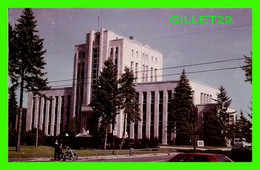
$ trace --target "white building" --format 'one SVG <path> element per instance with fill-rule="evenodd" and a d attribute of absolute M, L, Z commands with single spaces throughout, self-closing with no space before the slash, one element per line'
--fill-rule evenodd
<path fill-rule="evenodd" d="M 66 126 L 68 122 L 69 117 L 75 117 L 77 122 L 77 127 L 79 131 L 85 130 L 92 134 L 96 132 L 98 125 L 98 119 L 93 117 L 93 111 L 89 105 L 91 100 L 92 90 L 97 83 L 98 78 L 104 62 L 109 58 L 113 59 L 117 66 L 119 75 L 123 73 L 124 67 L 127 66 L 132 69 L 137 79 L 136 82 L 137 84 L 136 89 L 139 94 L 140 112 L 141 121 L 136 124 L 127 125 L 127 133 L 129 138 L 145 138 L 156 137 L 160 140 L 162 144 L 167 144 L 167 130 L 168 102 L 177 84 L 177 81 L 162 81 L 162 76 L 163 57 L 162 53 L 149 47 L 141 43 L 134 41 L 132 36 L 128 38 L 118 35 L 111 31 L 102 28 L 99 33 L 92 30 L 86 36 L 86 43 L 75 46 L 74 64 L 73 83 L 71 88 L 65 88 L 53 89 L 41 92 L 52 97 L 52 101 L 45 100 L 29 93 L 27 109 L 27 119 L 26 130 L 30 130 L 34 127 L 38 127 L 43 130 L 48 135 L 55 136 L 66 130 Z M 192 86 L 194 105 L 212 103 L 212 99 L 215 99 L 218 89 L 190 80 L 190 85 Z M 114 133 L 117 137 L 122 137 L 123 131 L 123 115 L 122 111 L 117 117 Z"/>

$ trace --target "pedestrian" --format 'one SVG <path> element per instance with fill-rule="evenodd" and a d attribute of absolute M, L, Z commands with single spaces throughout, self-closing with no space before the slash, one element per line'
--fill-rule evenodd
<path fill-rule="evenodd" d="M 63 147 L 61 142 L 58 148 L 58 155 L 59 161 L 61 159 L 63 152 Z"/>
<path fill-rule="evenodd" d="M 58 151 L 59 149 L 58 140 L 56 140 L 54 146 L 54 158 L 56 161 L 59 157 Z"/>
<path fill-rule="evenodd" d="M 129 154 L 130 156 L 134 156 L 134 148 L 132 147 L 130 147 Z"/>

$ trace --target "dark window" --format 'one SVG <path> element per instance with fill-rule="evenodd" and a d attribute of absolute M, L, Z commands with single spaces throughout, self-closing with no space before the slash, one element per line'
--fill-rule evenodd
<path fill-rule="evenodd" d="M 55 108 L 55 112 L 54 115 L 55 113 L 54 122 L 54 136 L 56 136 L 57 122 L 58 106 L 58 96 L 56 96 L 55 99 L 56 99 Z"/>
<path fill-rule="evenodd" d="M 225 156 L 216 156 L 217 159 L 221 162 L 230 162 L 232 161 Z"/>
<path fill-rule="evenodd" d="M 163 112 L 163 91 L 159 91 L 159 139 L 161 142 L 162 138 L 162 126 Z"/>
<path fill-rule="evenodd" d="M 210 161 L 207 157 L 207 156 L 193 155 L 191 155 L 190 158 L 190 162 L 210 162 Z"/>
<path fill-rule="evenodd" d="M 62 100 L 61 103 L 61 115 L 60 128 L 60 132 L 64 131 L 63 130 L 64 118 L 64 96 L 62 96 L 61 99 Z"/>
<path fill-rule="evenodd" d="M 155 104 L 155 93 L 153 90 L 151 93 L 151 123 L 150 128 L 151 126 L 150 137 L 153 138 L 154 136 L 154 118 Z"/>
<path fill-rule="evenodd" d="M 142 129 L 143 133 L 142 131 L 143 139 L 145 138 L 146 130 L 146 112 L 147 108 L 146 110 L 147 100 L 147 92 L 143 92 L 143 128 Z"/>
<path fill-rule="evenodd" d="M 46 101 L 48 101 L 44 98 L 43 97 L 44 101 L 44 102 L 43 106 L 44 104 L 43 110 L 43 119 L 42 130 L 44 131 L 45 130 L 45 126 L 46 112 Z"/>
<path fill-rule="evenodd" d="M 189 156 L 187 155 L 177 155 L 171 159 L 170 162 L 188 162 L 188 160 Z"/>
<path fill-rule="evenodd" d="M 48 128 L 48 134 L 50 134 L 51 125 L 52 111 L 52 106 L 53 100 L 51 97 L 49 108 L 49 115 Z"/>
<path fill-rule="evenodd" d="M 67 125 L 66 130 L 68 130 L 69 121 L 70 115 L 70 109 L 71 101 L 71 97 L 69 94 L 67 97 L 67 114 L 66 112 L 67 118 Z"/>
<path fill-rule="evenodd" d="M 36 99 L 37 98 L 33 97 L 33 101 L 32 114 L 32 120 L 31 129 L 35 128 L 34 127 L 34 123 L 35 111 L 35 107 Z"/>

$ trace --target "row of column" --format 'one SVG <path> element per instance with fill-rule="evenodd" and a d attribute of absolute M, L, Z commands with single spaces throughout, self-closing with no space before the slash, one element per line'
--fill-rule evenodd
<path fill-rule="evenodd" d="M 159 129 L 159 91 L 155 91 L 155 95 L 154 112 L 154 132 L 153 136 L 159 139 L 159 134 L 163 135 L 162 136 L 162 141 L 159 141 L 163 144 L 167 144 L 167 125 L 168 115 L 167 111 L 168 103 L 168 95 L 167 91 L 163 91 L 163 101 L 162 106 L 163 104 L 162 115 L 162 129 L 160 132 Z M 146 111 L 146 126 L 145 137 L 149 139 L 150 139 L 151 133 L 150 135 L 151 129 L 151 119 L 151 91 L 147 91 Z M 139 108 L 140 116 L 141 120 L 138 123 L 137 128 L 138 126 L 137 133 L 137 137 L 138 139 L 142 139 L 143 135 L 142 133 L 143 125 L 143 92 L 139 92 Z M 135 124 L 131 122 L 130 127 L 130 132 L 129 137 L 134 140 L 135 134 Z"/>
<path fill-rule="evenodd" d="M 51 100 L 45 100 L 43 97 L 35 96 L 34 99 L 30 100 L 31 102 L 31 106 L 32 107 L 28 108 L 27 115 L 27 124 L 26 131 L 30 130 L 33 128 L 38 128 L 44 131 L 45 134 L 50 136 L 59 135 L 62 130 L 64 130 L 65 126 L 67 122 L 67 107 L 65 107 L 69 104 L 67 98 L 64 97 L 63 112 L 63 118 L 61 117 L 62 113 L 61 114 L 62 108 L 62 97 L 64 96 L 56 96 Z M 63 120 L 63 127 L 59 126 L 61 125 L 61 120 Z M 56 109 L 56 106 L 57 98 L 58 100 L 57 107 Z M 56 122 L 56 127 L 55 126 L 55 120 Z M 45 109 L 44 107 L 45 104 Z"/>

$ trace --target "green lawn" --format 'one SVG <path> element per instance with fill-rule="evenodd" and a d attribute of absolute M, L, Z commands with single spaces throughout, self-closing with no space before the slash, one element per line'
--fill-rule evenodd
<path fill-rule="evenodd" d="M 8 157 L 11 158 L 22 158 L 39 157 L 53 157 L 54 153 L 54 149 L 53 147 L 45 146 L 40 146 L 37 148 L 36 148 L 33 146 L 21 146 L 20 149 L 21 150 L 20 152 L 16 152 L 15 149 L 15 147 L 8 147 Z"/>
<path fill-rule="evenodd" d="M 47 157 L 52 158 L 54 155 L 54 148 L 49 146 L 40 146 L 37 148 L 36 148 L 33 146 L 21 146 L 21 152 L 17 152 L 15 151 L 15 147 L 9 147 L 8 150 L 8 157 L 11 158 L 23 158 L 42 157 Z M 108 150 L 104 151 L 105 150 L 87 149 L 80 149 L 74 151 L 81 157 L 91 156 L 110 155 L 114 154 L 116 155 L 129 154 L 129 150 L 117 150 L 113 152 L 112 150 Z M 173 152 L 169 149 L 165 149 L 147 150 L 137 150 L 136 148 L 135 153 L 136 154 L 140 154 L 155 153 L 153 154 L 160 153 L 166 153 Z M 212 149 L 216 149 L 220 147 L 217 147 L 213 146 L 209 147 L 207 146 L 205 147 L 197 147 L 199 148 Z M 192 148 L 192 146 L 169 146 L 172 147 L 187 147 Z M 231 148 L 229 147 L 221 147 L 224 148 Z M 64 149 L 63 152 L 66 152 L 66 149 Z"/>
<path fill-rule="evenodd" d="M 8 153 L 8 157 L 11 158 L 23 158 L 42 157 L 50 157 L 50 158 L 54 156 L 54 148 L 49 146 L 40 146 L 37 148 L 36 148 L 33 146 L 21 146 L 21 150 L 20 152 L 16 152 L 15 149 L 15 147 L 9 147 Z M 92 156 L 109 155 L 115 154 L 116 155 L 129 154 L 129 150 L 117 150 L 113 152 L 112 150 L 108 150 L 104 151 L 105 150 L 86 149 L 81 149 L 83 150 L 75 150 L 76 154 L 77 152 L 80 157 Z M 156 153 L 163 153 L 172 152 L 164 149 L 159 149 L 157 150 L 152 150 L 154 151 L 148 150 L 135 150 L 135 154 L 139 154 Z M 65 149 L 62 151 L 64 152 L 67 150 Z"/>

